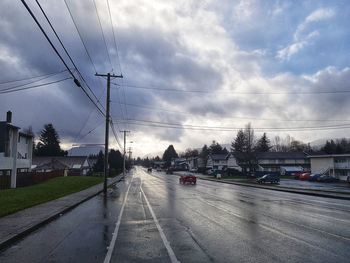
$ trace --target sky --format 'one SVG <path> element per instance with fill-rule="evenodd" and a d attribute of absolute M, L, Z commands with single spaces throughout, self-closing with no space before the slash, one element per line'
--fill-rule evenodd
<path fill-rule="evenodd" d="M 130 130 L 126 141 L 128 147 L 132 147 L 134 156 L 143 156 L 164 151 L 172 143 L 179 152 L 189 148 L 198 148 L 213 141 L 228 145 L 235 137 L 238 129 L 250 122 L 258 138 L 265 131 L 269 137 L 289 135 L 298 140 L 309 142 L 319 139 L 349 137 L 350 87 L 350 32 L 349 28 L 350 2 L 346 0 L 325 1 L 319 0 L 280 1 L 276 0 L 202 0 L 180 0 L 176 1 L 164 0 L 131 1 L 127 0 L 96 0 L 96 10 L 93 0 L 65 0 L 79 31 L 75 27 L 64 0 L 51 1 L 39 1 L 83 77 L 100 102 L 105 106 L 106 94 L 106 79 L 93 74 L 110 72 L 123 75 L 123 79 L 113 79 L 111 87 L 111 115 L 121 144 L 122 138 L 121 130 Z M 67 149 L 77 144 L 104 144 L 104 118 L 71 79 L 63 80 L 69 76 L 64 66 L 20 1 L 2 0 L 0 6 L 0 116 L 4 120 L 8 110 L 13 111 L 13 123 L 23 128 L 31 127 L 37 135 L 46 123 L 52 123 L 59 133 L 63 147 Z M 34 0 L 26 1 L 69 66 L 73 67 L 48 25 Z M 12 93 L 1 93 L 6 88 L 32 82 L 40 80 L 27 86 L 62 80 L 61 82 Z M 46 79 L 40 78 L 8 83 L 4 82 L 44 75 L 57 72 Z M 111 132 L 110 141 L 112 147 L 118 149 L 119 145 Z M 317 127 L 322 129 L 313 130 L 309 128 Z M 111 17 L 108 10 L 109 2 Z"/>

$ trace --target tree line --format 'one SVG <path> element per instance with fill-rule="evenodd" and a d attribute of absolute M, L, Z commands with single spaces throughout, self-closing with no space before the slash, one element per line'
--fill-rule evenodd
<path fill-rule="evenodd" d="M 191 148 L 186 149 L 185 152 L 178 154 L 175 150 L 174 146 L 170 145 L 164 152 L 162 158 L 158 156 L 154 158 L 137 159 L 135 163 L 146 166 L 151 166 L 154 161 L 164 161 L 168 167 L 172 159 L 180 157 L 188 158 L 193 157 L 201 157 L 206 162 L 210 154 L 227 154 L 230 152 L 234 153 L 236 158 L 243 168 L 246 170 L 252 171 L 256 165 L 256 154 L 263 152 L 307 152 L 311 153 L 319 150 L 325 153 L 332 154 L 350 153 L 350 139 L 331 140 L 326 142 L 324 146 L 319 149 L 316 149 L 305 143 L 287 135 L 285 137 L 275 136 L 271 139 L 268 137 L 267 133 L 263 133 L 260 137 L 257 138 L 251 123 L 246 124 L 244 129 L 239 130 L 230 145 L 230 149 L 225 148 L 216 141 L 212 141 L 210 145 L 205 144 L 200 150 Z"/>

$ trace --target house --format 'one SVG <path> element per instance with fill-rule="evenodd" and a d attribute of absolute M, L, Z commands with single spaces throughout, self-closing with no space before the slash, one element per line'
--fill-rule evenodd
<path fill-rule="evenodd" d="M 32 163 L 33 135 L 20 131 L 19 127 L 12 125 L 12 111 L 7 111 L 6 121 L 1 121 L 0 124 L 0 176 L 11 176 L 11 188 L 16 188 L 17 172 L 25 172 L 30 170 Z"/>
<path fill-rule="evenodd" d="M 164 161 L 154 161 L 153 164 L 153 168 L 158 169 L 156 168 L 164 169 L 164 168 L 166 164 L 166 162 Z"/>
<path fill-rule="evenodd" d="M 218 171 L 224 171 L 228 169 L 235 169 L 239 171 L 241 171 L 242 170 L 240 166 L 239 166 L 235 157 L 232 153 L 227 153 L 229 154 L 213 154 L 209 155 L 207 162 L 206 168 Z"/>
<path fill-rule="evenodd" d="M 38 172 L 48 172 L 62 170 L 66 171 L 66 173 L 77 175 L 87 175 L 92 169 L 91 162 L 89 161 L 89 157 L 85 156 L 57 156 L 53 157 L 34 157 L 33 160 L 32 170 Z"/>
<path fill-rule="evenodd" d="M 189 170 L 189 164 L 187 159 L 185 158 L 173 158 L 171 162 L 171 167 L 176 170 Z"/>
<path fill-rule="evenodd" d="M 296 169 L 302 169 L 306 171 L 310 171 L 310 161 L 306 152 L 262 152 L 256 154 L 256 160 L 258 168 L 257 172 L 263 173 L 267 172 L 272 173 L 276 173 L 281 174 L 281 171 L 286 171 L 286 169 L 290 171 L 292 166 Z"/>
<path fill-rule="evenodd" d="M 188 159 L 187 157 L 188 169 L 191 171 L 198 170 L 198 159 L 200 158 L 196 157 L 189 157 Z"/>
<path fill-rule="evenodd" d="M 328 174 L 340 180 L 345 181 L 347 180 L 347 176 L 350 176 L 350 154 L 318 154 L 316 155 L 312 155 L 308 156 L 311 166 L 311 172 L 314 173 Z"/>

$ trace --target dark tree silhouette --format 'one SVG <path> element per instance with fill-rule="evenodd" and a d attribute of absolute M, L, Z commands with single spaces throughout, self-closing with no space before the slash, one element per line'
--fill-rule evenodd
<path fill-rule="evenodd" d="M 39 141 L 36 146 L 35 153 L 36 156 L 62 156 L 67 155 L 67 152 L 62 150 L 60 147 L 60 141 L 59 136 L 52 124 L 46 124 L 41 132 L 39 137 Z"/>
<path fill-rule="evenodd" d="M 178 155 L 175 150 L 173 145 L 169 145 L 169 146 L 164 152 L 162 160 L 166 162 L 166 166 L 170 166 L 171 162 L 172 159 L 174 158 L 178 158 Z"/>

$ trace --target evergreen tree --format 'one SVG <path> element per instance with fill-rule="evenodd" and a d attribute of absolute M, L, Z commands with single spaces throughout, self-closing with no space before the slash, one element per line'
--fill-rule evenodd
<path fill-rule="evenodd" d="M 269 151 L 271 147 L 270 145 L 270 141 L 267 136 L 266 133 L 264 133 L 261 138 L 257 141 L 257 146 L 256 144 L 255 150 L 258 152 L 267 152 Z"/>
<path fill-rule="evenodd" d="M 234 141 L 231 144 L 231 151 L 234 152 L 244 152 L 245 144 L 245 138 L 243 130 L 239 130 Z"/>
<path fill-rule="evenodd" d="M 35 151 L 35 155 L 40 156 L 63 156 L 67 154 L 67 152 L 62 150 L 60 147 L 60 141 L 59 136 L 52 124 L 46 124 L 40 134 L 39 141 L 37 144 Z"/>
<path fill-rule="evenodd" d="M 209 148 L 210 155 L 211 154 L 221 154 L 225 153 L 223 148 L 222 147 L 218 142 L 214 141 L 213 141 Z"/>
<path fill-rule="evenodd" d="M 102 151 L 101 150 L 97 156 L 97 160 L 93 167 L 94 172 L 103 172 L 104 170 L 104 155 Z"/>
<path fill-rule="evenodd" d="M 169 145 L 167 149 L 164 152 L 162 160 L 166 162 L 166 166 L 169 167 L 171 163 L 171 160 L 174 158 L 178 158 L 178 155 L 175 150 L 173 145 Z"/>
<path fill-rule="evenodd" d="M 121 172 L 123 169 L 123 156 L 119 150 L 110 149 L 112 150 L 109 152 L 108 159 L 110 169 L 117 173 Z"/>

